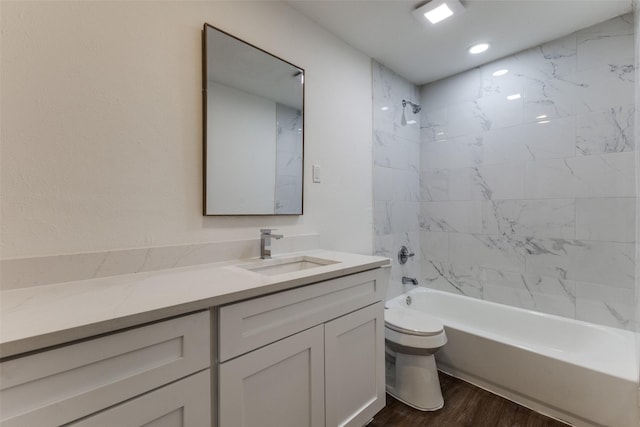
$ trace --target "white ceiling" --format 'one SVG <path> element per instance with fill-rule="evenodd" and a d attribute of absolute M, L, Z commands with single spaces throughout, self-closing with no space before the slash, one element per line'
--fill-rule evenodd
<path fill-rule="evenodd" d="M 631 0 L 461 0 L 465 7 L 465 12 L 429 27 L 420 24 L 410 13 L 417 7 L 423 5 L 426 1 L 404 0 L 289 0 L 288 4 L 342 39 L 352 46 L 385 65 L 412 82 L 419 85 L 440 79 L 560 37 L 633 10 Z M 466 49 L 478 41 L 488 41 L 491 45 L 490 51 L 472 57 Z"/>

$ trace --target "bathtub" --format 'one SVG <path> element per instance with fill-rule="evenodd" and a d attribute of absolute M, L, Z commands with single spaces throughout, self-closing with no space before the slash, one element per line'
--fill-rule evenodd
<path fill-rule="evenodd" d="M 537 411 L 576 426 L 593 426 L 638 427 L 638 372 L 635 354 L 635 334 L 623 330 L 602 326 L 425 288 L 416 288 L 387 302 L 387 306 L 406 306 L 407 295 L 411 297 L 411 308 L 426 312 L 440 319 L 445 326 L 448 342 L 436 355 L 438 367 L 441 371 L 462 379 Z"/>

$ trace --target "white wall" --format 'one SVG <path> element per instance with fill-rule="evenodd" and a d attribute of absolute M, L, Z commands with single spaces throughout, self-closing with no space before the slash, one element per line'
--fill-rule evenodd
<path fill-rule="evenodd" d="M 207 133 L 209 142 L 207 152 L 207 212 L 213 214 L 233 214 L 242 213 L 263 214 L 267 212 L 274 212 L 275 196 L 276 156 L 276 103 L 271 100 L 214 82 L 209 82 L 207 102 Z M 237 167 L 251 161 L 251 168 Z"/>
<path fill-rule="evenodd" d="M 370 254 L 372 246 L 371 60 L 280 2 L 178 2 L 2 2 L 0 11 L 2 32 L 1 95 L 1 258 L 12 258 L 257 237 L 258 227 L 276 227 L 285 235 L 320 232 L 322 247 Z M 205 21 L 306 68 L 304 216 L 202 218 L 202 161 L 201 30 Z M 322 184 L 311 184 L 311 163 L 322 165 Z"/>

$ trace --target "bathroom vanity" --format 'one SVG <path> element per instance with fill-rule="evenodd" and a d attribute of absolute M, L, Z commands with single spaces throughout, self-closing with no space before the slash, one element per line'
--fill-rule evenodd
<path fill-rule="evenodd" d="M 219 312 L 219 426 L 263 425 L 268 426 L 332 426 L 345 425 L 362 426 L 384 406 L 384 324 L 383 301 L 385 289 L 384 278 L 378 269 L 220 307 Z"/>
<path fill-rule="evenodd" d="M 277 257 L 271 260 L 246 260 L 34 287 L 2 292 L 2 321 L 0 379 L 0 426 L 78 426 L 258 426 L 362 426 L 384 406 L 384 332 L 383 305 L 389 273 L 387 258 L 318 251 L 309 254 Z"/>

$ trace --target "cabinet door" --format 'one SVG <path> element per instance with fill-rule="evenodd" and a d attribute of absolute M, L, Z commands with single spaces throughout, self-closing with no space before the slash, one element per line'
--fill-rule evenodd
<path fill-rule="evenodd" d="M 383 303 L 379 302 L 344 316 L 325 324 L 326 426 L 363 426 L 379 411 L 385 406 L 384 337 L 384 312 Z"/>
<path fill-rule="evenodd" d="M 130 427 L 203 427 L 211 425 L 210 382 L 211 371 L 207 369 L 191 376 L 91 416 L 70 424 L 70 427 L 102 427 L 107 426 Z"/>
<path fill-rule="evenodd" d="M 219 370 L 219 427 L 324 427 L 324 327 L 320 325 L 221 364 Z"/>

